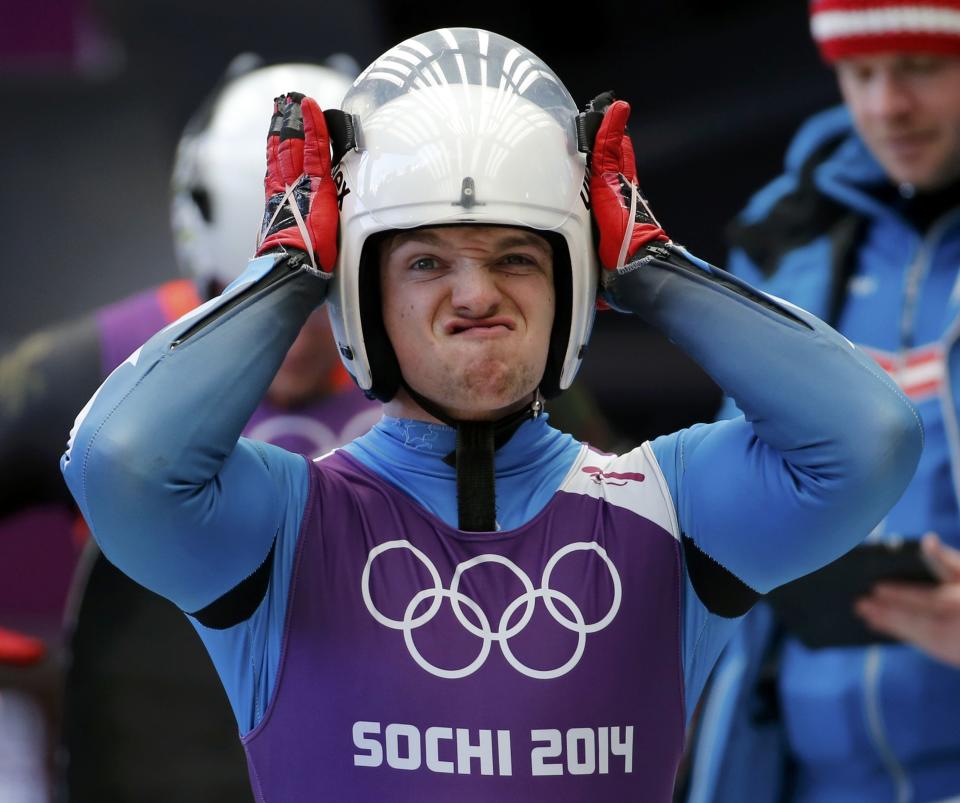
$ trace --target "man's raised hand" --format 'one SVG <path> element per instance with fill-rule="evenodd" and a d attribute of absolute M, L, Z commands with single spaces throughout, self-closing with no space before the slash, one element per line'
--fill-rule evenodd
<path fill-rule="evenodd" d="M 291 92 L 275 99 L 267 141 L 267 169 L 264 182 L 266 205 L 256 256 L 272 252 L 298 250 L 306 254 L 315 268 L 329 273 L 333 270 L 337 255 L 337 233 L 339 218 L 336 192 L 331 174 L 331 157 L 329 136 L 322 110 L 313 99 L 296 92 Z"/>
<path fill-rule="evenodd" d="M 630 114 L 630 104 L 617 100 L 604 107 L 613 97 L 609 95 L 597 98 L 592 105 L 593 110 L 605 112 L 596 136 L 592 153 L 590 181 L 592 211 L 597 228 L 599 256 L 604 270 L 615 270 L 632 260 L 644 246 L 653 241 L 669 242 L 668 238 L 654 217 L 639 190 L 633 145 L 626 131 L 626 124 Z"/>

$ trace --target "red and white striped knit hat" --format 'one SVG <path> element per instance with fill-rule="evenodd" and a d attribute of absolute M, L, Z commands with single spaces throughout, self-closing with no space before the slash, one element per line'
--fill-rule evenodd
<path fill-rule="evenodd" d="M 897 52 L 928 53 L 960 56 L 960 0 L 813 0 L 810 5 L 812 34 L 825 61 L 833 62 L 839 59 L 871 54 Z"/>

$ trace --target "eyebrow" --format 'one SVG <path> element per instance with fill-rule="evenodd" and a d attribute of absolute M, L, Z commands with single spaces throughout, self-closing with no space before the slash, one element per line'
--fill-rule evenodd
<path fill-rule="evenodd" d="M 547 241 L 535 234 L 524 232 L 513 232 L 496 240 L 494 246 L 499 249 L 507 249 L 515 247 L 528 246 L 536 248 L 545 254 L 552 254 L 552 248 Z M 450 244 L 443 238 L 432 232 L 426 230 L 403 232 L 396 234 L 393 241 L 394 249 L 409 242 L 415 242 L 438 246 L 446 246 Z"/>

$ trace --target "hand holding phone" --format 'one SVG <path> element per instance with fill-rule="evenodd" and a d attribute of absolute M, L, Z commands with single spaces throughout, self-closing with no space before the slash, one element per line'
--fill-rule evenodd
<path fill-rule="evenodd" d="M 933 586 L 919 586 L 900 582 L 884 581 L 876 584 L 870 594 L 856 602 L 855 610 L 872 629 L 905 642 L 911 643 L 934 658 L 960 668 L 960 552 L 942 543 L 936 535 L 928 534 L 923 539 L 921 546 L 923 556 L 940 582 Z"/>
<path fill-rule="evenodd" d="M 854 646 L 897 641 L 903 638 L 898 632 L 874 629 L 859 613 L 858 601 L 862 598 L 875 599 L 874 590 L 877 585 L 892 583 L 904 590 L 930 592 L 939 587 L 940 578 L 928 560 L 917 539 L 898 542 L 862 544 L 827 566 L 772 591 L 766 597 L 787 630 L 807 646 L 812 648 Z M 960 563 L 960 553 L 955 554 Z"/>

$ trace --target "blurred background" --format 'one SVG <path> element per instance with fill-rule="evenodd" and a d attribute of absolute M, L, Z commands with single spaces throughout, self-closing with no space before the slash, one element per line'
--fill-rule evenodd
<path fill-rule="evenodd" d="M 0 348 L 41 326 L 60 321 L 176 276 L 168 216 L 168 184 L 175 144 L 190 113 L 212 89 L 235 54 L 252 50 L 268 61 L 321 60 L 336 52 L 349 53 L 362 66 L 400 39 L 435 27 L 465 25 L 492 29 L 525 44 L 555 69 L 580 104 L 607 88 L 631 102 L 641 184 L 666 231 L 705 259 L 724 265 L 723 228 L 752 192 L 777 174 L 789 136 L 804 116 L 839 99 L 829 71 L 820 64 L 808 35 L 805 3 L 696 0 L 593 0 L 576 14 L 559 13 L 559 3 L 487 1 L 472 5 L 424 1 L 325 3 L 287 0 L 283 4 L 184 0 L 0 0 L 0 218 L 3 227 L 0 277 Z M 712 416 L 720 397 L 710 381 L 658 336 L 623 316 L 601 314 L 581 376 L 615 427 L 636 441 Z"/>

